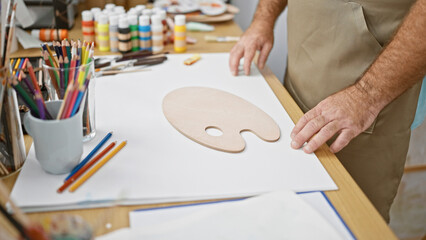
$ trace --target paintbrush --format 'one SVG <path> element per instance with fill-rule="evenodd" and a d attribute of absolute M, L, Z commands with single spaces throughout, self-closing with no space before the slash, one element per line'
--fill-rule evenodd
<path fill-rule="evenodd" d="M 39 240 L 47 240 L 49 239 L 48 235 L 44 232 L 43 228 L 38 224 L 31 223 L 28 217 L 22 212 L 20 208 L 17 207 L 9 197 L 8 190 L 4 184 L 0 179 L 0 199 L 4 204 L 9 203 L 13 214 L 11 214 L 4 208 L 2 204 L 0 204 L 0 210 L 2 213 L 20 233 L 24 239 Z"/>

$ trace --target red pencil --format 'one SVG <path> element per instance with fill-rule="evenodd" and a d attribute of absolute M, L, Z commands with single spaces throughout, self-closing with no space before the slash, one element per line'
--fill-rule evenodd
<path fill-rule="evenodd" d="M 71 62 L 70 65 L 69 75 L 68 79 L 69 83 L 68 84 L 72 84 L 69 82 L 73 82 L 74 81 L 74 77 L 76 64 L 76 56 L 72 56 Z"/>
<path fill-rule="evenodd" d="M 113 142 L 109 145 L 101 152 L 85 165 L 67 180 L 57 191 L 59 193 L 61 193 L 70 185 L 76 180 L 87 170 L 93 165 L 107 153 L 115 146 L 116 142 L 117 141 Z"/>
<path fill-rule="evenodd" d="M 69 108 L 67 110 L 64 118 L 69 118 L 71 114 L 72 110 L 74 106 L 79 92 L 78 83 L 79 82 L 75 81 L 75 89 L 73 91 L 71 95 L 72 97 L 69 103 L 70 104 L 67 104 Z"/>
<path fill-rule="evenodd" d="M 69 91 L 67 95 L 67 98 L 63 104 L 64 104 L 64 108 L 61 114 L 60 120 L 61 119 L 65 119 L 69 110 L 71 104 L 72 98 L 74 94 L 75 91 L 78 91 L 78 85 L 76 84 L 71 85 L 73 86 L 68 86 L 70 87 Z"/>
<path fill-rule="evenodd" d="M 65 39 L 64 41 L 63 39 L 60 45 L 62 49 L 62 51 L 64 58 L 68 55 L 67 54 L 65 43 Z"/>
<path fill-rule="evenodd" d="M 27 63 L 27 69 L 29 73 L 30 77 L 31 80 L 37 92 L 41 92 L 41 91 L 37 82 L 37 80 L 32 64 L 31 65 L 30 61 L 28 61 L 27 62 L 28 58 L 26 58 Z"/>

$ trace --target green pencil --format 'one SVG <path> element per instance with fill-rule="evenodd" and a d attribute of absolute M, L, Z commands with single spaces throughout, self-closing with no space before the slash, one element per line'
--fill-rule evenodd
<path fill-rule="evenodd" d="M 67 56 L 66 56 L 64 60 L 64 70 L 65 74 L 64 89 L 66 89 L 68 84 L 69 66 L 69 60 Z"/>
<path fill-rule="evenodd" d="M 34 101 L 27 93 L 22 87 L 16 79 L 16 77 L 15 76 L 12 80 L 12 86 L 27 104 L 28 106 L 37 116 L 38 118 L 40 115 L 39 110 L 35 102 Z"/>

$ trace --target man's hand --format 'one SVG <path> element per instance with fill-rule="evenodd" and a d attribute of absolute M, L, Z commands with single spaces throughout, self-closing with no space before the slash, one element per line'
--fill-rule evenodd
<path fill-rule="evenodd" d="M 252 24 L 249 28 L 243 35 L 239 42 L 231 49 L 230 55 L 229 64 L 231 72 L 234 76 L 238 76 L 238 69 L 241 57 L 244 57 L 244 71 L 246 75 L 250 75 L 250 69 L 251 63 L 254 57 L 257 50 L 259 50 L 260 54 L 258 60 L 258 65 L 260 69 L 263 69 L 265 63 L 272 48 L 273 44 L 274 35 L 273 34 L 273 26 L 268 26 L 268 24 Z"/>
<path fill-rule="evenodd" d="M 369 127 L 382 109 L 392 101 L 423 78 L 426 73 L 426 45 L 424 40 L 421 36 L 426 36 L 426 0 L 417 0 L 403 22 L 390 43 L 386 47 L 358 82 L 351 86 L 325 99 L 303 116 L 296 125 L 291 134 L 292 140 L 291 147 L 299 149 L 305 142 L 309 142 L 303 149 L 306 153 L 311 153 L 335 135 L 340 134 L 330 147 L 331 152 L 338 152 L 348 144 L 351 140 Z"/>
<path fill-rule="evenodd" d="M 359 86 L 354 85 L 345 89 L 330 96 L 322 101 L 316 106 L 305 114 L 298 122 L 291 133 L 292 142 L 291 147 L 298 149 L 302 147 L 305 142 L 309 142 L 303 148 L 304 152 L 309 153 L 313 152 L 336 134 L 340 134 L 330 147 L 330 150 L 335 153 L 344 148 L 350 141 L 368 128 L 373 122 L 379 113 L 380 109 L 374 106 L 369 97 Z"/>

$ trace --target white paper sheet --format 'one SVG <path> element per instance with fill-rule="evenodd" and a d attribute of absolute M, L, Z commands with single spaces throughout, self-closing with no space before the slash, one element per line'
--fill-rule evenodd
<path fill-rule="evenodd" d="M 24 49 L 36 48 L 40 48 L 40 47 L 42 43 L 39 39 L 33 36 L 20 28 L 17 27 L 16 30 L 16 35 L 20 44 L 21 44 Z"/>
<path fill-rule="evenodd" d="M 204 209 L 214 208 L 215 206 L 220 204 L 225 205 L 233 201 L 242 201 L 239 199 L 236 200 L 195 204 L 149 209 L 142 209 L 133 211 L 129 213 L 130 227 L 132 229 L 140 229 L 149 228 L 156 225 L 182 218 Z M 342 239 L 350 240 L 355 238 L 337 213 L 322 192 L 308 192 L 298 194 L 299 197 L 313 208 L 342 236 Z"/>
<path fill-rule="evenodd" d="M 65 175 L 49 175 L 40 168 L 32 148 L 12 192 L 12 198 L 26 211 L 38 211 L 95 207 L 107 205 L 119 198 L 119 204 L 137 204 L 220 198 L 225 197 L 248 196 L 280 189 L 289 189 L 296 191 L 335 190 L 336 186 L 314 154 L 307 155 L 302 150 L 293 150 L 290 146 L 290 132 L 294 125 L 282 106 L 257 69 L 253 67 L 251 76 L 233 77 L 228 68 L 228 54 L 202 54 L 202 59 L 191 66 L 184 65 L 182 61 L 192 55 L 169 55 L 169 60 L 160 65 L 153 67 L 151 71 L 96 78 L 96 114 L 97 134 L 96 138 L 84 146 L 84 156 L 110 131 L 115 132 L 110 141 L 128 139 L 128 144 L 117 156 L 112 159 L 74 193 L 57 194 L 56 190 L 62 183 Z M 172 127 L 162 113 L 162 98 L 171 91 L 184 86 L 202 86 L 220 89 L 242 97 L 262 109 L 272 117 L 280 127 L 281 137 L 279 141 L 271 143 L 263 141 L 251 133 L 243 132 L 242 136 L 246 141 L 246 149 L 241 153 L 236 154 L 222 152 L 205 147 L 187 138 Z"/>
<path fill-rule="evenodd" d="M 116 231 L 97 238 L 97 240 L 124 239 L 130 240 L 143 239 L 147 240 L 162 239 L 246 239 L 266 239 L 270 240 L 277 239 L 343 239 L 342 235 L 323 217 L 300 197 L 290 191 L 278 191 L 239 201 L 228 202 L 190 207 L 182 207 L 183 209 L 198 208 L 188 213 L 181 212 L 172 214 L 170 219 L 165 217 L 165 212 L 172 212 L 179 208 L 133 212 L 130 216 L 132 227 Z M 155 212 L 164 211 L 158 215 L 163 221 L 156 219 L 157 223 L 151 224 L 150 220 L 157 218 Z"/>

